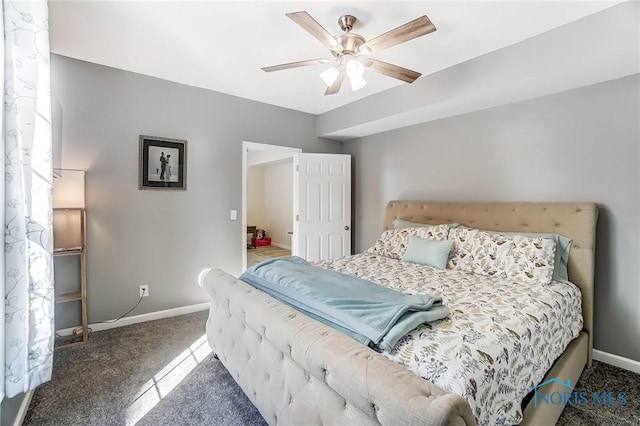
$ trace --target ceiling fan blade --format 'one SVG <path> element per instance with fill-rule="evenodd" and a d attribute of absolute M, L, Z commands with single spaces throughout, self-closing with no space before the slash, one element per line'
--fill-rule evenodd
<path fill-rule="evenodd" d="M 362 62 L 364 66 L 384 75 L 410 83 L 411 83 L 421 76 L 421 73 L 398 66 L 374 59 L 368 59 Z"/>
<path fill-rule="evenodd" d="M 338 69 L 339 73 L 337 77 L 331 86 L 327 88 L 325 92 L 325 96 L 338 93 L 340 91 L 344 75 L 342 64 Z"/>
<path fill-rule="evenodd" d="M 362 52 L 367 49 L 371 52 L 378 52 L 382 50 L 427 34 L 436 31 L 436 27 L 433 25 L 428 17 L 425 15 L 416 19 L 383 34 L 368 41 L 360 46 L 359 51 Z"/>
<path fill-rule="evenodd" d="M 342 52 L 342 47 L 339 42 L 312 17 L 305 11 L 286 13 L 287 18 L 288 17 L 304 29 L 331 50 L 337 53 Z"/>
<path fill-rule="evenodd" d="M 319 58 L 317 59 L 313 59 L 282 64 L 260 68 L 266 72 L 271 72 L 295 68 L 308 66 L 325 63 L 334 62 L 334 60 L 323 58 Z"/>

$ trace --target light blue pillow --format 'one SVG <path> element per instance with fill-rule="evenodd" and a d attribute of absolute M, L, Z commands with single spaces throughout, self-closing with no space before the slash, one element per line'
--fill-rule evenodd
<path fill-rule="evenodd" d="M 568 281 L 568 259 L 572 244 L 572 240 L 569 238 L 559 234 L 548 234 L 553 238 L 556 243 L 556 249 L 553 279 L 559 281 Z"/>
<path fill-rule="evenodd" d="M 414 236 L 410 236 L 407 246 L 407 250 L 401 258 L 402 261 L 426 265 L 441 269 L 445 269 L 447 264 L 449 253 L 453 244 L 453 240 L 438 241 L 426 239 Z"/>

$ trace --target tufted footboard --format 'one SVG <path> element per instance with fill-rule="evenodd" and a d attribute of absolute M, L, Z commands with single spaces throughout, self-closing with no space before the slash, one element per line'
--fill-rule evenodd
<path fill-rule="evenodd" d="M 448 393 L 388 360 L 371 349 L 328 327 L 319 323 L 222 271 L 213 269 L 201 279 L 201 284 L 211 297 L 210 315 L 207 324 L 207 335 L 210 346 L 269 424 L 330 425 L 459 425 L 476 424 L 469 405 L 461 396 Z"/>

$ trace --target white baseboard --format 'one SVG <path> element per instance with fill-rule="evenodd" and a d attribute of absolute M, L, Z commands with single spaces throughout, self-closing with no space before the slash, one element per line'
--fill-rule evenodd
<path fill-rule="evenodd" d="M 13 426 L 21 426 L 23 423 L 25 418 L 33 396 L 34 390 L 30 390 L 26 392 L 18 411 L 18 412 L 14 421 Z"/>
<path fill-rule="evenodd" d="M 129 325 L 149 321 L 176 316 L 196 312 L 205 310 L 209 308 L 210 304 L 209 302 L 203 302 L 203 303 L 176 308 L 159 311 L 127 317 L 121 319 L 115 322 L 109 323 L 100 323 L 88 324 L 92 331 L 92 332 L 105 330 Z M 77 327 L 73 327 L 71 328 L 57 330 L 56 333 L 62 336 L 70 336 Z"/>
<path fill-rule="evenodd" d="M 291 250 L 291 247 L 283 244 L 273 242 L 270 244 L 276 247 L 288 250 Z"/>
<path fill-rule="evenodd" d="M 612 354 L 595 349 L 593 351 L 593 358 L 594 360 L 609 364 L 618 367 L 635 373 L 640 374 L 640 362 L 613 354 Z"/>

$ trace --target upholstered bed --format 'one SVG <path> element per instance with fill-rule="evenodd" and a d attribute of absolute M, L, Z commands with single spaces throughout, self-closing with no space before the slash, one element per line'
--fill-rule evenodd
<path fill-rule="evenodd" d="M 475 424 L 476 419 L 467 399 L 448 392 L 388 359 L 384 355 L 364 346 L 335 330 L 313 320 L 220 270 L 213 269 L 200 281 L 211 297 L 211 309 L 207 327 L 208 341 L 214 351 L 269 424 Z M 388 204 L 385 214 L 384 229 L 390 229 L 394 220 L 398 218 L 424 223 L 455 223 L 491 231 L 546 232 L 561 234 L 572 239 L 573 243 L 568 262 L 569 279 L 581 291 L 583 330 L 572 340 L 541 381 L 554 377 L 576 382 L 585 366 L 591 363 L 593 280 L 596 206 L 589 203 L 449 203 L 402 201 L 393 201 Z M 524 410 L 524 419 L 520 424 L 554 424 L 564 406 L 548 404 L 528 404 Z M 545 390 L 552 393 L 555 389 L 551 383 Z"/>

